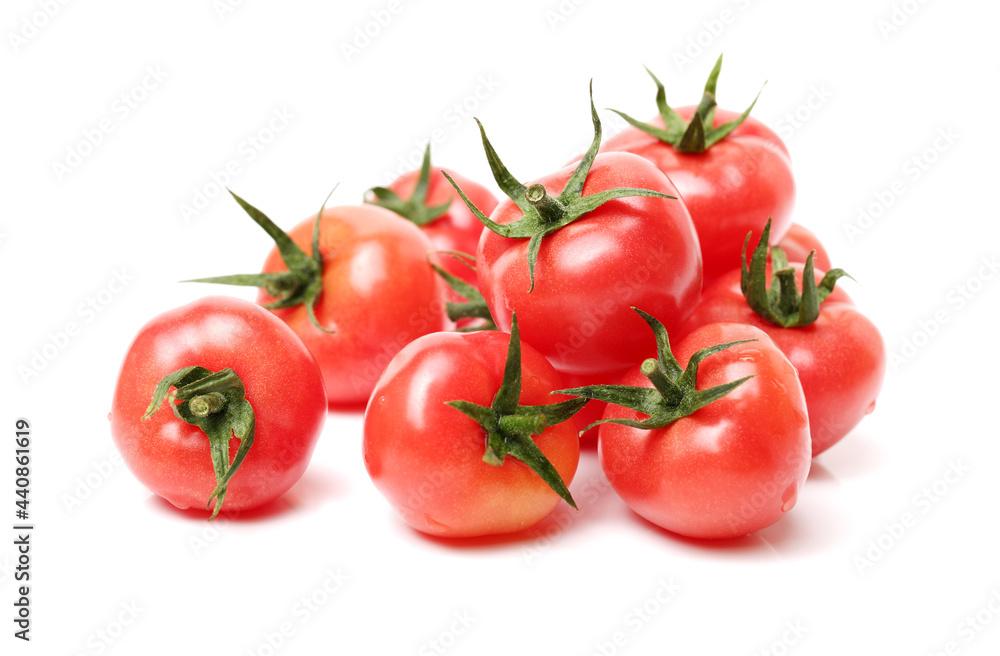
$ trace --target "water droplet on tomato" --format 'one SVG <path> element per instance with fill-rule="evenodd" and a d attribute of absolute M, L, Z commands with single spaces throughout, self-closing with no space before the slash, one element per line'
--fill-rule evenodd
<path fill-rule="evenodd" d="M 107 416 L 108 421 L 111 421 L 112 419 L 112 414 L 109 412 Z"/>
<path fill-rule="evenodd" d="M 738 361 L 743 362 L 753 363 L 757 361 L 762 355 L 761 351 L 754 349 L 745 349 L 737 358 Z"/>
<path fill-rule="evenodd" d="M 872 401 L 870 405 L 867 408 L 865 412 L 866 415 L 870 414 L 874 411 L 876 406 L 876 402 Z"/>
<path fill-rule="evenodd" d="M 798 484 L 795 482 L 788 486 L 782 495 L 782 501 L 781 512 L 789 512 L 795 505 L 797 501 Z"/>

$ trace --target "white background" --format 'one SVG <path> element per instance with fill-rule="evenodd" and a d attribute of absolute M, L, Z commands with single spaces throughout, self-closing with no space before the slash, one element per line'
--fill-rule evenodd
<path fill-rule="evenodd" d="M 0 16 L 3 151 L 0 205 L 0 271 L 5 289 L 0 466 L 0 599 L 3 653 L 88 654 L 436 653 L 463 654 L 782 654 L 995 654 L 1000 647 L 1000 564 L 996 326 L 1000 281 L 982 262 L 1000 254 L 996 193 L 997 5 L 985 2 L 610 2 L 475 3 L 454 1 L 280 2 L 55 2 L 46 20 L 38 0 L 7 0 Z M 458 544 L 425 538 L 406 527 L 370 484 L 361 461 L 361 416 L 331 415 L 308 473 L 281 501 L 265 512 L 212 524 L 155 499 L 116 461 L 106 419 L 118 368 L 133 334 L 153 315 L 220 289 L 176 280 L 259 268 L 270 243 L 233 202 L 218 195 L 185 221 L 182 211 L 232 159 L 240 171 L 227 184 L 287 228 L 311 214 L 338 180 L 334 203 L 357 203 L 366 187 L 388 182 L 436 129 L 435 161 L 485 183 L 491 181 L 473 121 L 452 108 L 465 103 L 484 125 L 514 175 L 526 180 L 562 165 L 591 140 L 586 83 L 593 77 L 597 105 L 652 117 L 654 89 L 641 64 L 656 70 L 675 104 L 694 103 L 718 53 L 726 54 L 719 86 L 720 105 L 741 111 L 768 80 L 754 114 L 781 133 L 791 151 L 798 188 L 795 220 L 813 229 L 856 280 L 843 285 L 881 329 L 893 359 L 877 409 L 843 442 L 818 459 L 794 511 L 777 525 L 746 539 L 708 545 L 667 534 L 632 515 L 603 482 L 593 450 L 585 451 L 572 491 L 583 507 L 577 515 L 565 508 L 529 536 Z M 32 643 L 13 639 L 13 426 L 19 416 L 33 421 Z M 71 320 L 80 332 L 27 381 L 18 372 Z M 101 122 L 112 129 L 68 172 L 54 169 Z M 93 316 L 80 307 L 106 289 L 117 271 L 131 281 Z M 254 149 L 246 140 L 265 129 L 276 112 L 289 116 L 270 142 Z M 353 54 L 344 51 L 366 27 L 377 34 Z M 121 94 L 144 97 L 125 113 Z M 916 524 L 890 534 L 905 512 Z M 603 110 L 607 136 L 619 125 Z M 293 632 L 271 648 L 282 625 Z"/>

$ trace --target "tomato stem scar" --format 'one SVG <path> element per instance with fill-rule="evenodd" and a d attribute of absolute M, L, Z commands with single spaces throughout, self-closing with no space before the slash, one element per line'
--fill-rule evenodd
<path fill-rule="evenodd" d="M 532 184 L 525 190 L 525 198 L 538 212 L 542 220 L 547 223 L 555 223 L 561 220 L 565 214 L 565 209 L 559 201 L 548 195 L 545 187 L 541 184 Z"/>
<path fill-rule="evenodd" d="M 221 410 L 225 404 L 225 398 L 220 392 L 210 392 L 210 393 L 194 397 L 189 402 L 189 407 L 192 414 L 198 417 L 205 417 Z"/>

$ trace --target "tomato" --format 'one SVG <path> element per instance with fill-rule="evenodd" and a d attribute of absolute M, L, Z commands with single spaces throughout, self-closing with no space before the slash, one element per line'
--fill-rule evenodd
<path fill-rule="evenodd" d="M 315 360 L 291 329 L 264 308 L 249 302 L 227 297 L 208 297 L 159 315 L 143 326 L 127 351 L 117 382 L 110 419 L 112 435 L 125 463 L 143 485 L 179 508 L 207 508 L 218 482 L 210 449 L 210 436 L 172 413 L 170 400 L 150 406 L 158 386 L 165 377 L 184 368 L 198 366 L 217 373 L 230 368 L 242 383 L 244 397 L 228 399 L 222 408 L 214 408 L 214 418 L 237 408 L 237 403 L 249 403 L 253 419 L 252 441 L 238 438 L 227 423 L 221 430 L 219 447 L 230 452 L 220 463 L 235 470 L 214 507 L 216 513 L 224 506 L 227 512 L 238 512 L 260 506 L 282 495 L 300 478 L 309 461 L 326 416 L 327 403 L 321 374 Z M 240 452 L 246 450 L 242 463 L 235 462 Z"/>
<path fill-rule="evenodd" d="M 509 330 L 513 312 L 517 310 L 524 340 L 543 353 L 559 370 L 579 375 L 619 371 L 641 359 L 649 350 L 649 338 L 630 306 L 640 306 L 664 318 L 669 330 L 679 327 L 700 298 L 701 269 L 697 238 L 685 206 L 677 200 L 649 197 L 613 199 L 543 239 L 535 270 L 535 288 L 531 290 L 527 241 L 506 238 L 490 231 L 484 231 L 477 254 L 480 289 L 500 330 Z M 669 180 L 645 160 L 625 153 L 597 156 L 583 186 L 583 197 L 627 184 L 676 196 L 676 190 Z M 490 218 L 498 224 L 510 224 L 521 217 L 521 210 L 510 200 L 503 200 Z M 564 186 L 574 170 L 570 166 L 535 182 L 556 191 Z"/>
<path fill-rule="evenodd" d="M 701 286 L 701 260 L 697 236 L 689 215 L 670 181 L 645 159 L 626 153 L 597 154 L 601 136 L 600 122 L 591 97 L 594 140 L 578 167 L 566 167 L 525 186 L 512 177 L 480 129 L 490 165 L 497 182 L 507 195 L 488 218 L 466 201 L 488 229 L 483 233 L 476 253 L 480 290 L 499 329 L 510 330 L 514 311 L 519 314 L 524 340 L 540 351 L 561 372 L 584 375 L 613 372 L 629 367 L 648 351 L 650 339 L 630 307 L 637 304 L 662 317 L 670 329 L 680 326 L 699 298 Z"/>
<path fill-rule="evenodd" d="M 522 460 L 532 458 L 510 451 L 511 457 L 495 459 L 489 465 L 490 449 L 484 457 L 484 446 L 519 441 L 523 449 L 539 451 L 555 470 L 548 470 L 568 501 L 572 500 L 564 486 L 573 478 L 579 459 L 579 445 L 574 424 L 559 416 L 561 409 L 543 405 L 559 401 L 549 393 L 561 387 L 561 378 L 540 353 L 518 340 L 516 336 L 490 331 L 463 333 L 447 332 L 423 336 L 406 346 L 392 361 L 378 381 L 366 410 L 364 426 L 364 461 L 371 480 L 411 527 L 429 534 L 450 537 L 466 537 L 515 532 L 537 523 L 557 506 L 561 494 Z M 490 430 L 450 403 L 478 404 L 483 412 L 507 394 L 511 403 L 544 407 L 550 424 L 532 438 L 525 434 L 497 436 L 492 430 L 499 422 L 489 421 Z M 505 363 L 516 344 L 520 344 L 519 386 L 506 384 Z M 581 404 L 573 400 L 562 403 L 578 408 Z M 533 423 L 537 416 L 519 418 Z"/>
<path fill-rule="evenodd" d="M 826 271 L 831 270 L 832 266 L 828 253 L 814 233 L 797 223 L 792 223 L 782 239 L 778 244 L 784 251 L 789 262 L 804 264 L 810 252 L 814 253 L 813 261 L 816 268 Z"/>
<path fill-rule="evenodd" d="M 633 511 L 662 528 L 688 537 L 717 539 L 744 536 L 773 524 L 792 508 L 810 469 L 809 421 L 804 397 L 794 367 L 764 332 L 746 324 L 717 323 L 704 326 L 675 345 L 677 371 L 694 363 L 695 352 L 725 343 L 746 340 L 706 356 L 696 368 L 696 388 L 701 391 L 717 386 L 732 387 L 722 397 L 668 423 L 650 429 L 611 422 L 645 422 L 656 416 L 610 403 L 599 428 L 598 456 L 603 470 L 614 490 Z M 657 387 L 638 365 L 625 375 L 619 384 L 639 388 L 642 393 Z M 582 390 L 563 390 L 567 393 L 578 393 Z"/>
<path fill-rule="evenodd" d="M 446 171 L 459 185 L 473 203 L 486 213 L 492 212 L 498 201 L 487 188 L 449 169 L 430 168 L 430 147 L 428 143 L 421 169 L 405 173 L 386 187 L 377 187 L 371 190 L 366 201 L 389 209 L 418 225 L 429 237 L 437 250 L 474 254 L 484 227 L 462 201 L 441 172 Z M 444 269 L 474 285 L 476 281 L 475 271 L 457 260 L 445 257 L 440 259 Z"/>
<path fill-rule="evenodd" d="M 721 277 L 703 293 L 702 300 L 677 335 L 682 337 L 703 325 L 720 321 L 736 321 L 754 326 L 766 332 L 797 369 L 808 406 L 812 436 L 812 454 L 818 455 L 843 438 L 874 408 L 886 372 L 886 355 L 884 342 L 876 326 L 860 312 L 845 292 L 836 287 L 819 307 L 818 317 L 810 325 L 785 327 L 767 321 L 751 308 L 741 288 L 741 271 L 735 270 Z M 793 262 L 796 289 L 802 289 L 805 265 Z M 824 278 L 824 272 L 815 270 L 814 278 Z M 769 267 L 765 278 L 771 279 Z"/>
<path fill-rule="evenodd" d="M 721 56 L 706 86 L 705 98 L 699 107 L 690 106 L 671 109 L 664 102 L 665 114 L 651 119 L 648 124 L 642 124 L 621 113 L 632 125 L 608 140 L 601 148 L 601 152 L 626 152 L 639 155 L 654 163 L 676 186 L 692 217 L 700 240 L 706 287 L 718 276 L 739 265 L 739 244 L 748 231 L 758 229 L 768 217 L 772 217 L 772 243 L 778 243 L 790 225 L 795 192 L 788 150 L 777 134 L 749 115 L 725 136 L 712 144 L 711 129 L 742 119 L 740 113 L 714 107 L 715 82 L 721 63 Z M 681 146 L 686 125 L 696 113 L 705 120 L 706 126 L 700 145 Z M 673 129 L 664 133 L 665 115 Z M 661 98 L 664 92 L 663 87 L 654 76 Z M 651 129 L 657 136 L 644 130 Z"/>
<path fill-rule="evenodd" d="M 445 284 L 432 269 L 431 262 L 438 263 L 429 238 L 419 228 L 380 207 L 365 205 L 324 208 L 319 223 L 315 216 L 300 223 L 287 233 L 292 243 L 272 250 L 265 260 L 262 275 L 201 279 L 205 282 L 234 282 L 262 286 L 257 302 L 268 307 L 294 330 L 319 362 L 331 405 L 360 405 L 366 402 L 381 371 L 404 345 L 421 335 L 445 329 L 450 325 L 445 312 Z M 267 217 L 237 197 L 253 219 L 281 233 Z M 304 253 L 312 251 L 311 242 L 317 229 L 321 267 Z"/>

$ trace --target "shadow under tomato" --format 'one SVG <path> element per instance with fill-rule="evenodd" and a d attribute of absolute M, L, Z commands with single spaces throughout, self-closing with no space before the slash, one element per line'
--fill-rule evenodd
<path fill-rule="evenodd" d="M 710 553 L 716 554 L 760 557 L 767 556 L 777 557 L 778 553 L 772 545 L 761 536 L 761 532 L 742 537 L 725 539 L 707 539 L 684 536 L 666 529 L 644 518 L 633 511 L 629 511 L 632 520 L 649 532 L 656 534 L 658 538 L 696 550 L 699 554 Z"/>
<path fill-rule="evenodd" d="M 240 511 L 230 511 L 224 504 L 219 514 L 213 521 L 236 521 L 245 522 L 264 521 L 285 514 L 291 507 L 280 497 L 258 508 Z M 147 502 L 149 506 L 159 513 L 195 522 L 205 522 L 209 520 L 210 514 L 209 510 L 191 507 L 184 509 L 178 508 L 165 499 L 156 495 L 151 495 Z"/>
<path fill-rule="evenodd" d="M 516 532 L 503 534 L 461 538 L 430 535 L 422 532 L 405 524 L 402 519 L 397 520 L 413 534 L 425 541 L 440 546 L 460 550 L 501 550 L 514 546 L 521 546 L 542 540 L 549 541 L 578 529 L 595 519 L 600 512 L 597 504 L 588 505 L 581 510 L 575 510 L 562 501 L 551 513 L 537 523 Z"/>
<path fill-rule="evenodd" d="M 881 469 L 886 458 L 885 452 L 875 437 L 863 427 L 853 431 L 832 447 L 818 456 L 813 463 L 814 467 L 820 463 L 842 481 L 846 480 L 864 478 Z"/>
<path fill-rule="evenodd" d="M 406 529 L 413 535 L 428 543 L 438 546 L 456 550 L 483 551 L 499 551 L 527 543 L 537 538 L 537 530 L 548 518 L 539 523 L 525 529 L 512 533 L 472 537 L 448 537 L 431 535 L 404 524 Z"/>
<path fill-rule="evenodd" d="M 306 509 L 313 509 L 333 498 L 342 495 L 347 488 L 333 474 L 321 468 L 313 466 L 283 495 L 259 507 L 241 511 L 229 511 L 224 503 L 219 514 L 214 521 L 236 521 L 248 523 L 267 521 Z M 165 499 L 152 494 L 146 503 L 156 511 L 191 521 L 207 522 L 211 513 L 207 509 L 194 508 L 180 509 Z"/>
<path fill-rule="evenodd" d="M 688 547 L 700 553 L 742 558 L 785 558 L 818 553 L 831 548 L 843 534 L 842 523 L 833 510 L 828 508 L 817 508 L 814 500 L 809 509 L 793 510 L 774 524 L 747 536 L 725 539 L 706 539 L 684 536 L 663 528 L 630 511 L 633 521 L 666 540 Z"/>
<path fill-rule="evenodd" d="M 285 500 L 292 510 L 305 509 L 314 509 L 337 497 L 346 496 L 348 487 L 342 479 L 333 471 L 313 462 L 297 483 L 276 501 Z"/>
<path fill-rule="evenodd" d="M 833 484 L 839 484 L 837 477 L 826 467 L 820 463 L 814 460 L 811 465 L 807 480 L 807 484 L 815 484 L 817 483 L 826 485 Z"/>

